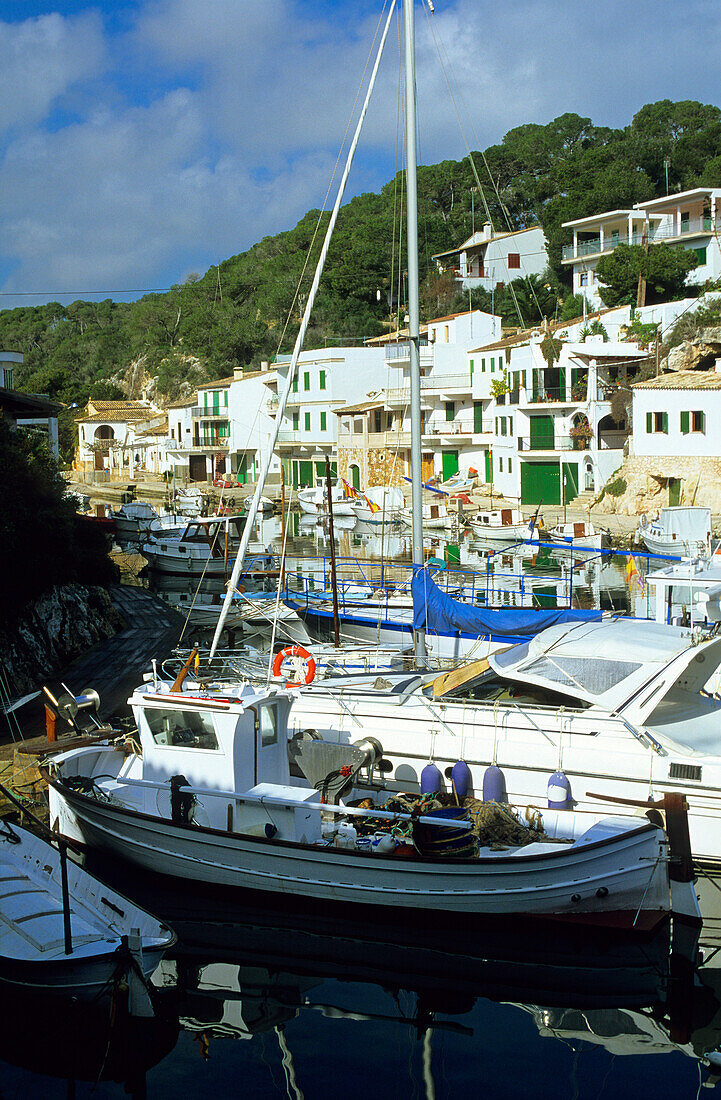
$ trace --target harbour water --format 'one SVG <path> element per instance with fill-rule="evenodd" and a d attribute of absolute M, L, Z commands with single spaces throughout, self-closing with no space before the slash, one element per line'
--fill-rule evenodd
<path fill-rule="evenodd" d="M 320 906 L 315 912 L 258 911 L 242 895 L 224 896 L 156 880 L 94 856 L 91 869 L 168 921 L 178 933 L 178 943 L 154 976 L 156 1016 L 151 1019 L 127 1019 L 121 1002 L 106 998 L 89 1006 L 3 991 L 4 1025 L 0 1032 L 0 1094 L 3 1098 L 89 1096 L 179 1097 L 184 1095 L 310 1098 L 332 1094 L 345 1098 L 494 1096 L 663 1098 L 700 1095 L 721 1080 L 721 972 L 719 965 L 721 890 L 704 882 L 703 965 L 694 972 L 673 950 L 667 925 L 647 939 L 608 932 L 583 932 L 557 921 L 534 925 L 485 921 L 468 933 L 401 915 L 390 928 L 360 921 L 341 925 Z M 553 598 L 571 580 L 580 606 L 627 611 L 632 607 L 623 559 L 574 552 L 532 553 L 513 547 L 493 553 L 467 536 L 432 533 L 427 544 L 436 558 L 495 577 L 499 586 L 519 596 L 509 578 L 532 579 L 531 591 Z M 410 537 L 403 530 L 354 528 L 337 531 L 337 554 L 364 569 L 369 561 L 408 562 Z M 325 529 L 294 516 L 285 549 L 289 559 L 323 558 L 329 551 Z M 274 518 L 261 520 L 253 545 L 282 550 L 280 521 Z"/>

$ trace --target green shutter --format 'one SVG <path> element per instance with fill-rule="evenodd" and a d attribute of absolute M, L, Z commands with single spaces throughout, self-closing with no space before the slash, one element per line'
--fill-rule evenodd
<path fill-rule="evenodd" d="M 484 357 L 481 361 L 481 369 L 482 373 L 484 373 L 486 369 L 486 361 Z"/>
<path fill-rule="evenodd" d="M 482 402 L 473 402 L 474 424 L 474 433 L 483 433 L 483 420 L 482 416 L 483 412 L 483 407 Z"/>
<path fill-rule="evenodd" d="M 690 415 L 688 411 L 681 411 L 680 416 L 680 429 L 682 434 L 689 434 L 689 415 Z"/>
<path fill-rule="evenodd" d="M 326 390 L 326 374 L 325 370 L 320 370 L 319 375 L 319 390 Z"/>
<path fill-rule="evenodd" d="M 646 412 L 646 430 L 647 434 L 651 434 L 653 430 L 653 414 L 650 412 Z"/>
<path fill-rule="evenodd" d="M 306 431 L 310 431 L 311 427 L 311 412 L 305 412 L 304 417 L 304 426 Z"/>
<path fill-rule="evenodd" d="M 320 431 L 326 431 L 327 415 L 325 411 L 321 411 L 320 416 Z"/>
<path fill-rule="evenodd" d="M 304 372 L 304 391 L 310 391 L 310 372 Z"/>
<path fill-rule="evenodd" d="M 296 431 L 299 429 L 299 412 L 293 411 L 292 418 L 293 430 Z"/>
<path fill-rule="evenodd" d="M 706 431 L 706 419 L 705 412 L 701 411 L 701 426 L 700 430 L 703 435 Z"/>
<path fill-rule="evenodd" d="M 454 420 L 455 416 L 455 402 L 445 402 L 445 420 L 448 422 Z"/>
<path fill-rule="evenodd" d="M 293 380 L 292 389 L 293 394 L 298 392 L 298 379 L 296 375 Z"/>
<path fill-rule="evenodd" d="M 662 431 L 664 434 L 668 434 L 668 413 L 663 411 L 662 416 Z"/>

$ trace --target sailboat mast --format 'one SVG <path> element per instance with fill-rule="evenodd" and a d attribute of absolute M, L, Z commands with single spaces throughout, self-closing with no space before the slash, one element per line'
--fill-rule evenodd
<path fill-rule="evenodd" d="M 414 0 L 404 0 L 406 127 L 407 252 L 410 377 L 412 507 L 412 558 L 414 569 L 424 565 L 423 542 L 422 456 L 421 437 L 422 433 L 419 337 L 419 283 L 418 260 L 416 111 Z M 414 630 L 414 649 L 416 658 L 421 662 L 425 657 L 425 630 Z"/>

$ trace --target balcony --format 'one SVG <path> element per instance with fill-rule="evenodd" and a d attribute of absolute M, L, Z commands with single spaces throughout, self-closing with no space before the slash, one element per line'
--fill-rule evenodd
<path fill-rule="evenodd" d="M 562 262 L 567 263 L 593 255 L 611 253 L 619 244 L 634 245 L 643 245 L 647 239 L 649 243 L 656 243 L 674 238 L 680 239 L 688 236 L 710 234 L 715 231 L 713 220 L 709 217 L 684 220 L 679 227 L 674 217 L 672 221 L 656 227 L 649 226 L 647 230 L 641 232 L 605 235 L 602 243 L 600 236 L 581 241 L 577 241 L 576 245 L 564 245 L 562 249 Z M 716 230 L 721 226 L 721 218 L 716 218 Z"/>
<path fill-rule="evenodd" d="M 225 437 L 206 435 L 202 435 L 192 443 L 192 449 L 201 450 L 210 450 L 219 451 L 228 450 L 229 446 L 229 439 Z"/>
<path fill-rule="evenodd" d="M 466 372 L 458 374 L 450 374 L 446 375 L 434 374 L 427 376 L 421 378 L 421 389 L 434 392 L 443 392 L 454 389 L 464 390 L 470 392 L 472 385 L 469 373 Z"/>
<path fill-rule="evenodd" d="M 650 243 L 654 243 L 672 238 L 682 238 L 692 235 L 709 235 L 714 232 L 714 221 L 709 217 L 702 217 L 686 220 L 682 220 L 679 227 L 675 218 L 668 224 L 664 224 L 654 229 L 650 230 L 648 239 Z M 717 218 L 716 223 L 717 230 L 721 225 L 721 219 Z"/>
<path fill-rule="evenodd" d="M 493 422 L 489 420 L 476 425 L 473 419 L 462 419 L 462 420 L 430 422 L 424 426 L 423 433 L 424 437 L 471 436 L 481 434 L 493 434 Z"/>
<path fill-rule="evenodd" d="M 378 449 L 394 449 L 398 447 L 409 447 L 411 444 L 411 433 L 406 431 L 388 430 L 390 431 L 380 433 L 370 432 L 364 437 L 356 436 L 355 439 L 362 440 L 366 446 Z"/>
<path fill-rule="evenodd" d="M 584 441 L 571 438 L 567 436 L 552 436 L 540 436 L 536 438 L 518 437 L 516 441 L 518 452 L 550 452 L 580 450 L 586 450 L 588 445 L 582 445 Z"/>
<path fill-rule="evenodd" d="M 300 442 L 301 434 L 299 430 L 285 429 L 279 431 L 278 436 L 278 444 L 283 445 L 292 444 Z"/>
<path fill-rule="evenodd" d="M 539 393 L 527 394 L 524 400 L 518 403 L 524 405 L 549 404 L 553 403 L 566 405 L 579 404 L 584 404 L 586 400 L 585 394 L 583 397 L 573 397 L 568 389 L 564 388 L 551 388 Z"/>
<path fill-rule="evenodd" d="M 220 421 L 228 421 L 229 415 L 227 408 L 215 408 L 193 407 L 191 410 L 191 418 L 197 420 Z"/>
<path fill-rule="evenodd" d="M 400 360 L 398 361 L 409 360 L 410 356 L 410 344 L 407 342 L 388 344 L 385 348 L 385 359 L 389 361 Z M 431 365 L 433 361 L 433 347 L 428 345 L 427 338 L 421 336 L 420 343 L 420 364 Z"/>

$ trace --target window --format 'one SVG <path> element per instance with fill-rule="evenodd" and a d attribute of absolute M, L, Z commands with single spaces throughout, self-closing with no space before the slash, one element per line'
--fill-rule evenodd
<path fill-rule="evenodd" d="M 471 383 L 472 383 L 474 370 L 474 360 L 470 358 L 469 362 L 470 378 Z"/>
<path fill-rule="evenodd" d="M 304 372 L 304 391 L 310 391 L 310 372 Z"/>
<path fill-rule="evenodd" d="M 486 369 L 486 362 L 485 358 L 481 358 L 481 369 L 482 373 L 484 373 Z"/>
<path fill-rule="evenodd" d="M 702 411 L 694 411 L 690 413 L 691 421 L 691 431 L 703 434 L 705 434 L 705 413 Z"/>
<path fill-rule="evenodd" d="M 665 412 L 647 412 L 646 417 L 646 430 L 647 434 L 659 433 L 668 434 L 668 414 Z"/>
<path fill-rule="evenodd" d="M 507 265 L 509 269 L 520 269 L 520 254 L 516 253 L 509 253 L 508 256 L 508 265 Z"/>
<path fill-rule="evenodd" d="M 707 261 L 707 251 L 705 246 L 701 247 L 692 249 L 696 256 L 699 262 L 699 265 L 705 265 Z"/>
<path fill-rule="evenodd" d="M 495 433 L 497 437 L 500 433 L 499 432 L 499 419 L 497 416 L 495 419 Z"/>
<path fill-rule="evenodd" d="M 508 473 L 510 474 L 512 471 L 512 460 L 509 456 L 508 461 Z"/>
<path fill-rule="evenodd" d="M 320 411 L 320 431 L 327 431 L 327 415 L 326 411 Z"/>
<path fill-rule="evenodd" d="M 294 431 L 299 431 L 299 417 L 300 415 L 298 411 L 294 411 L 292 415 L 292 422 Z"/>
<path fill-rule="evenodd" d="M 383 431 L 382 418 L 382 410 L 378 409 L 379 410 L 374 410 L 374 433 L 380 433 Z"/>
<path fill-rule="evenodd" d="M 449 341 L 449 326 L 445 324 L 444 329 L 444 340 L 447 344 Z"/>
<path fill-rule="evenodd" d="M 213 725 L 212 715 L 206 712 L 158 708 L 145 708 L 144 713 L 154 741 L 157 745 L 218 750 L 218 744 Z"/>
<path fill-rule="evenodd" d="M 292 388 L 292 392 L 294 393 L 298 393 L 298 379 L 296 375 L 293 380 Z"/>
<path fill-rule="evenodd" d="M 228 390 L 224 391 L 224 404 L 227 409 L 228 403 Z"/>
<path fill-rule="evenodd" d="M 500 431 L 501 436 L 506 436 L 507 432 L 507 422 L 506 417 L 501 417 L 500 422 L 501 433 Z"/>
<path fill-rule="evenodd" d="M 445 418 L 446 422 L 453 421 L 455 418 L 455 402 L 445 402 Z"/>
<path fill-rule="evenodd" d="M 264 705 L 259 708 L 257 721 L 260 734 L 261 748 L 269 746 L 277 743 L 277 710 L 275 706 L 271 705 Z"/>
<path fill-rule="evenodd" d="M 319 370 L 319 388 L 321 391 L 326 389 L 326 370 Z"/>
<path fill-rule="evenodd" d="M 584 286 L 588 286 L 588 272 L 584 272 L 586 271 L 580 273 L 579 281 L 579 285 Z"/>
<path fill-rule="evenodd" d="M 502 457 L 499 457 L 498 462 L 498 467 L 499 473 L 503 473 L 503 461 Z"/>
<path fill-rule="evenodd" d="M 363 434 L 364 422 L 362 418 L 356 418 L 354 421 L 354 434 Z"/>
<path fill-rule="evenodd" d="M 680 229 L 681 233 L 685 233 L 689 232 L 690 228 L 690 212 L 686 211 L 681 213 L 681 222 Z"/>
<path fill-rule="evenodd" d="M 509 435 L 513 435 L 513 418 L 512 416 L 508 418 L 509 426 Z"/>
<path fill-rule="evenodd" d="M 304 412 L 304 427 L 305 431 L 310 431 L 311 427 L 311 412 Z"/>
<path fill-rule="evenodd" d="M 493 372 L 495 371 L 495 358 L 492 357 L 490 360 L 490 371 Z"/>

